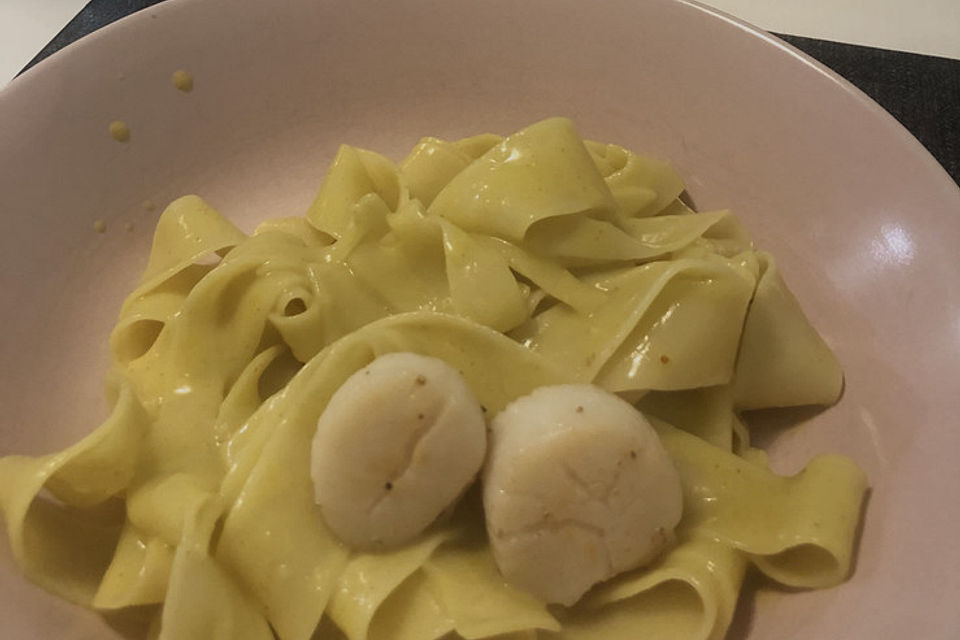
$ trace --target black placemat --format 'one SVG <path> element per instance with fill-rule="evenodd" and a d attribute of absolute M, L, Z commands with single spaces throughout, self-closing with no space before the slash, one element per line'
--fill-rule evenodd
<path fill-rule="evenodd" d="M 960 185 L 960 61 L 937 57 L 906 53 L 799 37 L 781 35 L 780 37 L 832 69 L 861 89 L 900 121 L 931 153 Z M 91 0 L 29 64 L 27 68 L 79 38 L 124 16 L 163 0 Z"/>
<path fill-rule="evenodd" d="M 896 118 L 922 143 L 956 181 L 960 184 L 960 61 L 946 58 L 913 54 L 792 36 L 779 35 L 783 39 L 835 71 L 868 95 Z"/>

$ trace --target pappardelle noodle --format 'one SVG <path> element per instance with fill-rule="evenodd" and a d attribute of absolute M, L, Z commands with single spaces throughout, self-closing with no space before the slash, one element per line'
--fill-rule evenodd
<path fill-rule="evenodd" d="M 112 332 L 108 392 L 113 411 L 101 426 L 67 450 L 38 458 L 12 456 L 0 459 L 0 500 L 14 557 L 28 578 L 65 599 L 103 612 L 150 604 L 151 636 L 172 640 L 272 639 L 427 640 L 444 637 L 610 640 L 627 637 L 721 639 L 731 621 L 745 572 L 750 566 L 788 587 L 822 588 L 847 578 L 866 481 L 854 462 L 836 455 L 819 456 L 793 478 L 774 475 L 739 415 L 746 409 L 835 403 L 843 386 L 840 366 L 787 289 L 771 256 L 758 250 L 729 211 L 693 212 L 680 198 L 684 183 L 669 165 L 616 146 L 581 140 L 570 121 L 556 117 L 509 136 L 482 135 L 453 142 L 427 137 L 398 165 L 371 151 L 342 146 L 306 216 L 266 220 L 248 237 L 195 195 L 175 200 L 159 218 L 148 265 Z M 542 385 L 591 382 L 632 401 L 650 418 L 682 478 L 684 507 L 675 542 L 656 562 L 598 585 L 573 607 L 549 607 L 502 580 L 492 559 L 477 501 L 472 494 L 410 545 L 381 553 L 352 552 L 329 533 L 316 507 L 309 471 L 311 438 L 328 399 L 349 376 L 381 355 L 401 350 L 439 358 L 460 370 L 489 415 Z"/>

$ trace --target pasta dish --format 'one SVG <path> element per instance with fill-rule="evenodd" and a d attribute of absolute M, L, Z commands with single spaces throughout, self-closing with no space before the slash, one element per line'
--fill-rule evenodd
<path fill-rule="evenodd" d="M 748 569 L 790 588 L 824 588 L 847 579 L 867 479 L 853 462 L 836 454 L 815 457 L 798 476 L 773 474 L 763 451 L 751 446 L 745 410 L 836 403 L 844 385 L 841 367 L 785 285 L 772 256 L 757 249 L 730 211 L 693 212 L 680 197 L 685 185 L 669 165 L 614 145 L 582 140 L 569 120 L 554 117 L 509 136 L 481 135 L 452 142 L 426 137 L 398 165 L 375 152 L 342 146 L 306 216 L 265 220 L 249 237 L 196 195 L 177 199 L 160 215 L 146 271 L 123 305 L 110 341 L 109 417 L 78 444 L 48 456 L 0 458 L 0 501 L 12 552 L 26 577 L 64 599 L 101 611 L 147 606 L 152 636 L 171 640 L 348 638 L 352 640 L 432 640 L 441 637 L 594 640 L 636 637 L 723 639 Z"/>

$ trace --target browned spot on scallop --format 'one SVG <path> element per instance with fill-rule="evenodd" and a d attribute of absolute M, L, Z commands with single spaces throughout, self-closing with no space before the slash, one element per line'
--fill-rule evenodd
<path fill-rule="evenodd" d="M 590 560 L 596 560 L 599 555 L 599 550 L 598 546 L 594 543 L 590 543 L 586 548 L 587 554 Z"/>
<path fill-rule="evenodd" d="M 579 413 L 583 413 L 584 411 L 584 407 L 582 406 L 577 406 L 576 408 L 576 412 Z"/>
<path fill-rule="evenodd" d="M 423 420 L 425 417 L 426 416 L 422 413 L 418 413 L 418 419 Z"/>
<path fill-rule="evenodd" d="M 658 527 L 655 531 L 652 537 L 652 543 L 659 545 L 663 545 L 667 540 L 665 531 L 663 527 Z"/>
<path fill-rule="evenodd" d="M 417 376 L 415 380 L 416 384 L 421 386 L 426 384 L 427 380 L 426 381 L 426 377 L 421 374 Z"/>
<path fill-rule="evenodd" d="M 385 484 L 385 489 L 389 491 L 390 490 L 392 490 L 393 486 L 392 482 L 388 481 Z"/>
<path fill-rule="evenodd" d="M 636 459 L 637 457 L 637 453 L 635 450 L 631 450 L 630 452 L 630 456 L 632 459 Z"/>
<path fill-rule="evenodd" d="M 670 359 L 667 355 L 661 355 L 660 357 L 660 361 L 663 365 L 669 363 Z"/>

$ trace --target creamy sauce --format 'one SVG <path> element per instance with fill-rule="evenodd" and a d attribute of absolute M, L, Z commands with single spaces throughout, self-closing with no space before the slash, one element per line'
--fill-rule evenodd
<path fill-rule="evenodd" d="M 129 141 L 131 133 L 129 127 L 124 121 L 117 120 L 110 123 L 109 130 L 111 137 L 118 142 L 125 142 Z"/>
<path fill-rule="evenodd" d="M 177 70 L 172 75 L 171 79 L 174 86 L 177 90 L 187 93 L 191 92 L 193 88 L 193 77 L 189 72 L 182 70 Z"/>

